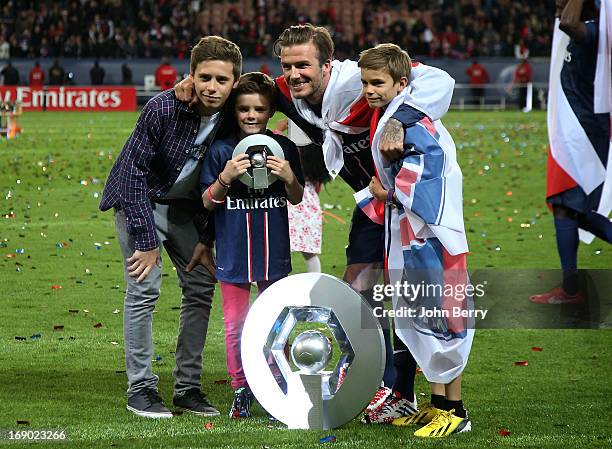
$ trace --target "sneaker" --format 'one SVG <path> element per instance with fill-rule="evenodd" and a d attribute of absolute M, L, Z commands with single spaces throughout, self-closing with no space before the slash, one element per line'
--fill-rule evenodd
<path fill-rule="evenodd" d="M 146 388 L 128 397 L 127 411 L 128 410 L 139 416 L 149 418 L 171 418 L 172 414 L 170 410 L 166 408 L 156 389 L 152 388 Z"/>
<path fill-rule="evenodd" d="M 195 388 L 186 391 L 185 393 L 180 396 L 175 396 L 173 399 L 173 403 L 177 408 L 178 411 L 182 411 L 194 414 L 200 416 L 219 416 L 220 412 L 213 406 L 202 392 L 199 389 Z"/>
<path fill-rule="evenodd" d="M 440 411 L 440 410 L 434 407 L 428 402 L 420 404 L 417 412 L 410 415 L 394 419 L 392 422 L 392 425 L 397 426 L 408 426 L 414 424 L 427 424 L 437 417 Z"/>
<path fill-rule="evenodd" d="M 417 412 L 416 402 L 412 402 L 406 399 L 403 399 L 398 392 L 394 392 L 389 395 L 382 405 L 377 409 L 365 414 L 362 419 L 362 422 L 376 424 L 386 424 L 390 423 L 395 419 L 411 415 Z"/>
<path fill-rule="evenodd" d="M 254 398 L 252 393 L 248 387 L 240 387 L 234 391 L 234 399 L 229 413 L 229 417 L 234 419 L 241 418 L 246 418 L 251 416 L 251 412 L 250 410 L 252 402 Z"/>
<path fill-rule="evenodd" d="M 440 410 L 437 416 L 429 423 L 415 432 L 414 435 L 418 437 L 429 438 L 439 438 L 446 437 L 452 434 L 467 432 L 471 430 L 471 423 L 467 414 L 465 418 L 462 418 L 454 415 L 454 408 L 449 411 Z"/>
<path fill-rule="evenodd" d="M 580 292 L 574 295 L 570 295 L 565 292 L 561 287 L 556 287 L 548 292 L 531 296 L 529 299 L 531 302 L 545 304 L 582 304 L 585 300 L 584 295 Z"/>
<path fill-rule="evenodd" d="M 366 408 L 364 412 L 368 413 L 375 410 L 381 406 L 392 392 L 391 388 L 386 387 L 382 386 L 377 391 L 374 397 L 370 402 Z"/>

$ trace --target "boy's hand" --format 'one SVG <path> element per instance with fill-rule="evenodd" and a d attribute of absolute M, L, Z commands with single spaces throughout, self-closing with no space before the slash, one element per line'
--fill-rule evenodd
<path fill-rule="evenodd" d="M 136 281 L 140 283 L 145 280 L 148 275 L 155 266 L 160 266 L 161 261 L 159 248 L 148 251 L 143 251 L 135 250 L 132 256 L 126 260 L 129 265 L 127 269 L 130 277 L 137 277 Z"/>
<path fill-rule="evenodd" d="M 266 165 L 268 169 L 270 169 L 272 174 L 276 175 L 278 178 L 286 184 L 292 183 L 295 178 L 295 176 L 292 170 L 288 161 L 284 159 L 280 159 L 275 156 L 268 156 Z"/>
<path fill-rule="evenodd" d="M 381 183 L 379 179 L 373 176 L 369 185 L 369 189 L 373 196 L 377 199 L 381 201 L 386 201 L 388 192 L 384 188 Z"/>
<path fill-rule="evenodd" d="M 390 118 L 385 126 L 380 140 L 379 149 L 380 153 L 387 161 L 392 162 L 398 160 L 403 155 L 404 147 L 404 131 L 402 123 L 396 119 Z"/>
<path fill-rule="evenodd" d="M 189 76 L 188 76 L 174 86 L 174 91 L 177 98 L 178 99 L 183 102 L 189 103 L 189 106 L 192 106 L 197 103 L 198 99 L 195 94 L 194 85 L 193 79 Z"/>
<path fill-rule="evenodd" d="M 244 174 L 251 165 L 249 157 L 245 152 L 228 161 L 226 164 L 225 168 L 220 175 L 221 179 L 223 183 L 229 184 L 239 177 Z"/>
<path fill-rule="evenodd" d="M 197 265 L 201 265 L 205 267 L 213 277 L 213 282 L 217 281 L 215 276 L 216 268 L 216 264 L 215 257 L 212 251 L 212 248 L 209 247 L 200 242 L 198 242 L 194 248 L 193 254 L 191 259 L 189 263 L 185 268 L 185 272 L 191 272 Z"/>

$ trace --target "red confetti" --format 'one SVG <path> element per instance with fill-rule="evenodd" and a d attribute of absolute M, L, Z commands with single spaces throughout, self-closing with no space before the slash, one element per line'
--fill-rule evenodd
<path fill-rule="evenodd" d="M 16 255 L 12 253 L 9 253 L 5 255 L 7 256 L 5 257 L 10 258 L 15 258 L 16 256 Z"/>
<path fill-rule="evenodd" d="M 212 422 L 207 422 L 203 425 L 206 430 L 210 430 L 213 429 L 214 425 Z"/>
<path fill-rule="evenodd" d="M 218 385 L 225 384 L 229 383 L 227 379 L 217 379 L 219 380 L 215 380 L 214 383 Z"/>
<path fill-rule="evenodd" d="M 511 432 L 504 428 L 503 428 L 499 430 L 498 433 L 500 436 L 505 437 L 510 436 Z"/>
<path fill-rule="evenodd" d="M 59 331 L 64 329 L 64 325 L 54 325 L 53 328 L 54 331 Z"/>
<path fill-rule="evenodd" d="M 539 347 L 535 347 L 535 346 L 531 348 L 533 350 L 531 351 L 542 352 L 543 350 L 543 348 Z"/>
<path fill-rule="evenodd" d="M 518 361 L 514 362 L 514 365 L 517 366 L 528 366 L 528 361 Z"/>
<path fill-rule="evenodd" d="M 507 191 L 506 194 L 506 196 L 512 196 L 513 194 L 513 192 L 511 191 Z"/>
<path fill-rule="evenodd" d="M 62 289 L 62 286 L 60 285 L 53 285 L 52 284 L 51 289 L 55 290 Z"/>
<path fill-rule="evenodd" d="M 97 323 L 92 327 L 96 328 L 100 328 L 102 327 L 102 323 Z"/>

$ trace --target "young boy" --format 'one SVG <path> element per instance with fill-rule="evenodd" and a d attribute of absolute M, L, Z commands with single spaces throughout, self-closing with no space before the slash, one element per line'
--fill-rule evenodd
<path fill-rule="evenodd" d="M 133 131 L 111 170 L 100 204 L 102 211 L 114 208 L 116 229 L 124 261 L 124 272 L 127 285 L 124 307 L 124 325 L 126 372 L 128 383 L 127 409 L 139 416 L 153 418 L 172 418 L 172 413 L 164 404 L 157 390 L 158 378 L 152 371 L 153 342 L 152 331 L 153 314 L 162 281 L 161 248 L 163 244 L 176 270 L 182 291 L 178 341 L 175 355 L 176 361 L 174 395 L 173 403 L 176 407 L 201 416 L 219 415 L 201 392 L 202 353 L 205 342 L 214 289 L 211 248 L 214 236 L 205 229 L 207 214 L 201 204 L 198 181 L 203 154 L 218 131 L 223 129 L 223 108 L 241 72 L 242 60 L 239 48 L 231 42 L 216 36 L 209 36 L 201 39 L 191 52 L 190 75 L 197 96 L 193 108 L 179 101 L 171 90 L 160 93 L 145 105 Z"/>
<path fill-rule="evenodd" d="M 261 73 L 256 72 L 242 75 L 235 90 L 234 111 L 238 129 L 235 135 L 215 142 L 206 155 L 200 178 L 204 206 L 210 210 L 214 210 L 217 247 L 217 267 L 216 276 L 221 286 L 225 327 L 227 366 L 235 393 L 229 416 L 233 418 L 248 417 L 253 396 L 248 387 L 242 366 L 240 353 L 241 333 L 249 307 L 250 282 L 257 282 L 260 293 L 273 282 L 288 275 L 291 271 L 290 247 L 287 203 L 298 204 L 303 198 L 303 180 L 296 146 L 287 138 L 267 130 L 267 124 L 274 111 L 275 86 L 271 78 Z M 263 191 L 252 190 L 237 179 L 251 168 L 249 156 L 244 153 L 232 159 L 232 152 L 240 140 L 252 134 L 266 134 L 278 142 L 284 151 L 285 160 L 271 155 L 267 155 L 267 168 L 279 179 Z"/>
<path fill-rule="evenodd" d="M 398 281 L 415 283 L 416 278 L 430 285 L 444 287 L 444 293 L 435 293 L 429 299 L 422 295 L 410 304 L 417 314 L 432 307 L 427 304 L 433 302 L 443 310 L 453 305 L 466 308 L 457 298 L 447 294 L 447 287 L 464 287 L 466 282 L 466 254 L 468 250 L 463 224 L 461 184 L 461 172 L 456 162 L 454 145 L 448 133 L 439 122 L 435 124 L 420 111 L 413 109 L 413 120 L 405 124 L 404 153 L 400 160 L 389 164 L 379 152 L 380 136 L 386 122 L 404 102 L 410 90 L 408 86 L 411 64 L 408 54 L 393 44 L 382 44 L 361 53 L 359 61 L 364 95 L 370 107 L 375 109 L 371 123 L 372 151 L 378 177 L 371 178 L 370 191 L 377 200 L 386 202 L 385 213 L 386 232 L 385 247 L 390 280 L 393 285 Z M 414 433 L 420 437 L 442 437 L 471 430 L 471 425 L 461 400 L 461 374 L 466 364 L 474 333 L 463 322 L 451 319 L 442 324 L 412 318 L 396 319 L 396 332 L 406 344 L 432 386 L 431 404 L 426 404 L 411 416 L 400 417 L 393 422 L 397 425 L 424 423 L 428 424 Z M 399 305 L 398 298 L 394 298 L 395 308 Z M 371 422 L 381 422 L 372 415 Z M 370 414 L 385 413 L 382 409 Z"/>

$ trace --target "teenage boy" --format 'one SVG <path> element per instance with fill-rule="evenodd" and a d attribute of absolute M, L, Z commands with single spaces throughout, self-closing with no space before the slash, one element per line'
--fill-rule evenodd
<path fill-rule="evenodd" d="M 251 283 L 256 282 L 260 293 L 277 280 L 287 276 L 291 271 L 289 228 L 287 205 L 301 203 L 303 192 L 303 183 L 297 146 L 287 138 L 267 130 L 268 121 L 274 113 L 274 82 L 269 76 L 259 72 L 243 74 L 234 92 L 233 110 L 238 130 L 226 138 L 215 141 L 205 157 L 200 179 L 203 203 L 206 208 L 214 211 L 217 251 L 217 267 L 216 276 L 219 281 L 222 295 L 225 330 L 227 366 L 235 396 L 229 414 L 230 418 L 245 418 L 250 416 L 250 408 L 253 397 L 246 380 L 241 360 L 241 335 L 248 311 Z M 265 134 L 278 142 L 284 153 L 284 160 L 269 153 L 266 157 L 267 169 L 279 178 L 266 189 L 252 190 L 238 179 L 251 168 L 250 156 L 244 153 L 232 158 L 233 151 L 240 140 L 253 134 Z"/>
<path fill-rule="evenodd" d="M 418 109 L 412 109 L 412 120 L 405 122 L 404 153 L 399 160 L 391 163 L 383 158 L 378 150 L 382 130 L 386 122 L 407 99 L 411 62 L 407 53 L 394 44 L 382 44 L 361 53 L 359 61 L 364 95 L 369 105 L 374 111 L 372 118 L 372 152 L 377 175 L 371 179 L 370 190 L 375 198 L 386 203 L 385 211 L 387 263 L 391 283 L 419 278 L 428 286 L 441 284 L 444 288 L 427 298 L 423 295 L 413 304 L 428 305 L 434 300 L 437 307 L 445 311 L 451 305 L 465 307 L 460 298 L 447 293 L 447 287 L 464 287 L 467 280 L 466 265 L 467 243 L 463 224 L 462 203 L 462 175 L 456 160 L 454 142 L 439 120 L 435 123 Z M 432 385 L 432 401 L 412 416 L 398 417 L 397 425 L 430 421 L 414 435 L 421 437 L 442 437 L 471 430 L 471 425 L 461 399 L 461 374 L 466 365 L 472 342 L 474 331 L 456 320 L 448 320 L 448 326 L 424 321 L 395 318 L 396 332 L 408 347 Z M 365 416 L 367 421 L 376 421 L 376 415 L 386 411 L 376 410 Z M 421 313 L 415 306 L 417 316 Z"/>
<path fill-rule="evenodd" d="M 114 208 L 116 229 L 124 261 L 127 287 L 124 305 L 124 327 L 126 370 L 128 381 L 128 410 L 140 416 L 152 418 L 170 418 L 172 414 L 162 401 L 157 388 L 158 378 L 152 371 L 153 342 L 152 337 L 152 319 L 162 280 L 161 249 L 163 245 L 176 269 L 182 293 L 175 371 L 174 406 L 198 415 L 211 416 L 220 414 L 201 392 L 202 357 L 214 290 L 214 261 L 211 251 L 214 236 L 206 223 L 207 217 L 202 204 L 198 184 L 202 158 L 217 132 L 222 126 L 224 105 L 240 75 L 242 59 L 238 46 L 224 39 L 210 35 L 201 39 L 191 52 L 190 77 L 194 85 L 197 101 L 191 108 L 176 98 L 173 90 L 166 91 L 151 99 L 143 109 L 135 128 L 111 170 L 100 205 L 101 211 Z"/>

